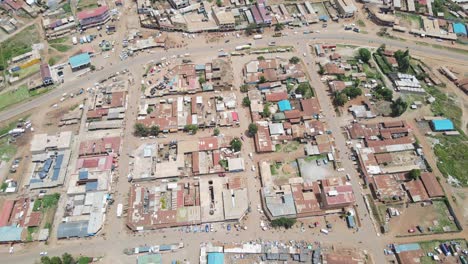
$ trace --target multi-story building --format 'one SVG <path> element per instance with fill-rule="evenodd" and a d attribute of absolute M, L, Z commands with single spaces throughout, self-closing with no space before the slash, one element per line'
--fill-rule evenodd
<path fill-rule="evenodd" d="M 82 29 L 84 29 L 104 24 L 110 20 L 110 16 L 108 7 L 106 6 L 102 6 L 91 10 L 82 11 L 77 14 L 77 17 L 80 25 Z"/>
<path fill-rule="evenodd" d="M 175 9 L 179 9 L 189 6 L 190 4 L 189 0 L 168 0 L 171 6 Z"/>

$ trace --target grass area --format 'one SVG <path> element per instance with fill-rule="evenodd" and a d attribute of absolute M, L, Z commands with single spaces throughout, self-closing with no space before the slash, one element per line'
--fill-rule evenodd
<path fill-rule="evenodd" d="M 49 44 L 58 44 L 65 43 L 68 39 L 68 37 L 63 37 L 59 38 L 48 40 Z"/>
<path fill-rule="evenodd" d="M 297 150 L 300 144 L 300 143 L 296 141 L 292 141 L 290 142 L 284 147 L 282 151 L 287 153 L 292 152 Z"/>
<path fill-rule="evenodd" d="M 458 229 L 454 222 L 449 219 L 450 214 L 448 210 L 447 204 L 444 201 L 440 200 L 436 200 L 438 201 L 433 201 L 433 205 L 437 212 L 438 216 L 438 225 L 434 227 L 434 232 L 444 232 L 443 228 L 445 227 L 449 227 L 451 231 L 455 231 L 458 230 Z"/>
<path fill-rule="evenodd" d="M 365 63 L 363 64 L 362 64 L 364 72 L 365 72 L 367 78 L 376 79 L 380 79 L 382 78 L 381 74 L 374 69 L 373 69 L 368 65 L 370 64 Z"/>
<path fill-rule="evenodd" d="M 357 21 L 357 25 L 361 27 L 366 27 L 366 25 L 364 21 L 360 19 Z"/>
<path fill-rule="evenodd" d="M 415 24 L 419 25 L 420 29 L 421 28 L 423 27 L 423 23 L 421 18 L 419 15 L 415 14 L 405 13 L 399 12 L 395 12 L 395 14 L 396 16 L 404 19 L 408 21 L 412 24 L 414 23 Z"/>
<path fill-rule="evenodd" d="M 426 253 L 431 253 L 438 254 L 435 250 L 436 246 L 438 249 L 441 243 L 454 242 L 458 242 L 462 248 L 466 248 L 467 245 L 466 240 L 460 239 L 450 239 L 450 241 L 442 240 L 435 240 L 420 242 L 419 244 L 424 252 L 425 257 L 424 255 L 421 259 L 421 264 L 431 264 L 440 263 L 433 260 L 432 257 L 428 257 Z"/>
<path fill-rule="evenodd" d="M 425 91 L 432 95 L 436 100 L 435 102 L 431 104 L 431 110 L 435 116 L 443 116 L 448 118 L 452 120 L 458 128 L 461 126 L 462 110 L 455 101 L 454 97 L 449 96 L 441 91 L 438 87 L 432 86 L 425 86 Z"/>
<path fill-rule="evenodd" d="M 392 68 L 384 58 L 385 57 L 378 55 L 380 54 L 374 53 L 373 55 L 376 62 L 380 68 L 382 72 L 386 75 L 392 72 L 393 72 Z"/>
<path fill-rule="evenodd" d="M 280 167 L 280 165 L 278 164 L 274 164 L 270 165 L 270 170 L 272 175 L 276 175 L 278 174 L 278 170 Z"/>
<path fill-rule="evenodd" d="M 40 199 L 36 199 L 33 206 L 33 211 L 43 211 L 43 212 L 49 209 L 56 207 L 60 198 L 60 194 L 58 193 L 53 193 L 55 194 L 46 195 Z"/>
<path fill-rule="evenodd" d="M 72 10 L 71 9 L 70 3 L 66 2 L 68 3 L 65 3 L 62 7 L 63 10 L 67 13 L 71 13 Z"/>
<path fill-rule="evenodd" d="M 275 152 L 280 152 L 282 148 L 282 145 L 280 144 L 276 144 L 275 147 Z"/>
<path fill-rule="evenodd" d="M 98 7 L 97 1 L 95 0 L 79 0 L 78 4 L 77 5 L 77 11 L 81 11 L 86 9 L 90 9 Z"/>
<path fill-rule="evenodd" d="M 0 71 L 3 68 L 7 68 L 8 64 L 7 62 L 13 57 L 23 54 L 32 50 L 32 44 L 38 43 L 40 40 L 40 35 L 36 29 L 35 25 L 31 25 L 12 37 L 0 43 Z"/>
<path fill-rule="evenodd" d="M 21 80 L 30 76 L 34 74 L 39 72 L 40 70 L 40 66 L 39 64 L 35 64 L 33 65 L 28 67 L 20 70 L 20 71 L 17 72 L 18 74 L 19 79 Z"/>
<path fill-rule="evenodd" d="M 12 144 L 8 142 L 8 135 L 7 137 L 0 139 L 0 160 L 5 161 L 7 162 L 11 160 L 16 153 L 17 149 L 16 145 Z"/>
<path fill-rule="evenodd" d="M 466 162 L 468 159 L 468 137 L 463 134 L 459 136 L 438 136 L 439 144 L 435 145 L 434 152 L 438 159 L 437 165 L 442 174 L 446 177 L 450 175 L 459 180 L 462 186 L 467 187 L 468 185 L 468 174 L 466 173 L 468 170 L 468 162 Z"/>
<path fill-rule="evenodd" d="M 32 240 L 33 242 L 33 238 L 32 236 L 35 232 L 36 234 L 39 228 L 37 227 L 28 227 L 27 230 L 28 232 L 27 237 L 27 241 L 31 242 Z"/>
<path fill-rule="evenodd" d="M 72 48 L 73 47 L 69 45 L 59 44 L 51 44 L 51 47 L 60 52 L 66 52 Z"/>
<path fill-rule="evenodd" d="M 58 62 L 63 58 L 60 56 L 54 56 L 50 58 L 49 59 L 48 61 L 49 65 L 53 66 L 54 65 L 58 63 L 56 62 Z"/>
<path fill-rule="evenodd" d="M 336 44 L 337 47 L 342 48 L 354 48 L 352 49 L 356 48 L 360 47 L 360 46 L 345 44 Z"/>
<path fill-rule="evenodd" d="M 2 110 L 14 104 L 21 102 L 30 97 L 28 89 L 29 88 L 25 85 L 21 85 L 20 87 L 15 90 L 5 92 L 0 94 L 0 110 Z"/>
<path fill-rule="evenodd" d="M 33 206 L 33 211 L 40 211 L 40 210 L 42 207 L 42 200 L 40 199 L 36 199 Z"/>
<path fill-rule="evenodd" d="M 455 53 L 466 54 L 464 55 L 468 54 L 468 50 L 452 47 L 445 46 L 437 44 L 432 44 L 431 46 L 434 48 L 447 50 L 450 51 L 457 52 Z"/>

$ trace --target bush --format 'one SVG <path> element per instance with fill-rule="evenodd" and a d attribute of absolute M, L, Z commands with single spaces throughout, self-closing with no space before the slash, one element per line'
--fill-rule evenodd
<path fill-rule="evenodd" d="M 250 87 L 246 84 L 245 84 L 241 86 L 240 87 L 240 91 L 244 93 L 247 92 L 248 92 L 249 88 Z"/>
<path fill-rule="evenodd" d="M 265 57 L 263 56 L 258 56 L 260 57 L 257 57 L 257 60 L 261 61 L 259 60 L 265 60 Z"/>
<path fill-rule="evenodd" d="M 257 132 L 258 131 L 258 127 L 257 124 L 253 123 L 251 123 L 250 125 L 249 123 L 248 131 L 250 136 L 254 136 Z"/>
<path fill-rule="evenodd" d="M 276 228 L 277 227 L 283 227 L 287 229 L 291 228 L 296 223 L 296 219 L 282 217 L 271 221 L 272 226 Z"/>
<path fill-rule="evenodd" d="M 337 92 L 336 94 L 335 92 L 334 104 L 338 106 L 344 106 L 348 101 L 348 97 L 345 93 L 341 92 Z"/>
<path fill-rule="evenodd" d="M 403 99 L 399 98 L 398 99 L 394 101 L 391 105 L 392 115 L 394 117 L 401 116 L 406 110 L 408 106 L 408 105 Z"/>
<path fill-rule="evenodd" d="M 238 138 L 234 138 L 230 143 L 231 148 L 234 152 L 238 152 L 240 151 L 242 147 L 242 143 L 240 139 Z"/>
<path fill-rule="evenodd" d="M 154 125 L 152 126 L 151 126 L 149 130 L 149 134 L 152 136 L 158 136 L 159 132 L 160 134 L 160 130 L 159 126 L 155 125 Z"/>
<path fill-rule="evenodd" d="M 409 173 L 409 178 L 413 180 L 416 180 L 420 178 L 421 174 L 421 170 L 419 169 L 412 169 Z"/>
<path fill-rule="evenodd" d="M 294 57 L 290 58 L 289 62 L 292 64 L 298 64 L 300 62 L 300 58 L 296 57 L 298 56 L 292 56 Z"/>
<path fill-rule="evenodd" d="M 358 52 L 359 52 L 359 57 L 363 62 L 368 63 L 371 57 L 371 53 L 368 49 L 364 48 L 360 48 Z"/>
<path fill-rule="evenodd" d="M 378 96 L 379 97 L 383 98 L 386 102 L 387 101 L 391 102 L 393 98 L 393 91 L 391 89 L 384 87 L 378 86 L 377 88 L 376 86 L 375 92 Z"/>
<path fill-rule="evenodd" d="M 353 99 L 354 98 L 358 97 L 358 96 L 362 95 L 362 90 L 360 88 L 356 87 L 348 87 L 343 90 L 343 94 L 344 93 L 348 96 Z"/>
<path fill-rule="evenodd" d="M 217 136 L 221 133 L 220 132 L 219 128 L 215 128 L 213 132 L 214 137 L 215 136 Z"/>
<path fill-rule="evenodd" d="M 243 106 L 248 107 L 250 106 L 251 102 L 249 98 L 248 97 L 244 97 L 242 103 Z"/>
<path fill-rule="evenodd" d="M 193 134 L 196 134 L 199 128 L 198 125 L 190 124 L 191 125 L 186 125 L 184 128 L 185 131 Z"/>
<path fill-rule="evenodd" d="M 134 135 L 138 137 L 144 137 L 148 136 L 149 132 L 148 128 L 144 125 L 140 123 L 136 123 L 134 126 Z"/>
<path fill-rule="evenodd" d="M 314 94 L 312 88 L 308 82 L 304 83 L 300 83 L 296 89 L 295 92 L 299 94 L 300 94 L 306 98 L 310 98 L 310 97 L 314 96 Z"/>

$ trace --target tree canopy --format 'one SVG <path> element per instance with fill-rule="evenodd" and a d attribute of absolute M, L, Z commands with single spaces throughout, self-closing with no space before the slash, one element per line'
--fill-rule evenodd
<path fill-rule="evenodd" d="M 300 62 L 300 58 L 296 57 L 298 56 L 294 56 L 290 58 L 289 62 L 292 64 L 298 64 Z"/>
<path fill-rule="evenodd" d="M 368 63 L 371 57 L 371 53 L 368 49 L 364 48 L 360 48 L 358 52 L 359 52 L 359 57 L 363 62 Z"/>
<path fill-rule="evenodd" d="M 253 123 L 251 123 L 250 125 L 249 123 L 248 131 L 250 136 L 252 136 L 256 134 L 258 130 L 258 128 L 257 124 Z"/>
<path fill-rule="evenodd" d="M 291 228 L 296 223 L 296 219 L 288 218 L 284 217 L 280 217 L 280 218 L 272 220 L 271 223 L 273 227 L 283 227 L 287 229 Z"/>
<path fill-rule="evenodd" d="M 233 138 L 235 139 L 231 140 L 230 144 L 231 148 L 234 152 L 238 152 L 240 151 L 242 147 L 242 143 L 240 139 L 238 138 Z"/>
<path fill-rule="evenodd" d="M 397 116 L 401 116 L 406 110 L 408 106 L 407 102 L 400 98 L 396 99 L 398 100 L 393 101 L 392 105 L 391 103 L 392 116 L 396 117 Z"/>

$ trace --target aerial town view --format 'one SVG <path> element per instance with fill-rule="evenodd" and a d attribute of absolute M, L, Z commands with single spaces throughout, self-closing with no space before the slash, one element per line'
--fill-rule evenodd
<path fill-rule="evenodd" d="M 12 0 L 0 0 L 0 264 L 136 263 L 141 264 L 258 264 L 262 263 L 357 264 L 468 264 L 468 0 Z"/>

